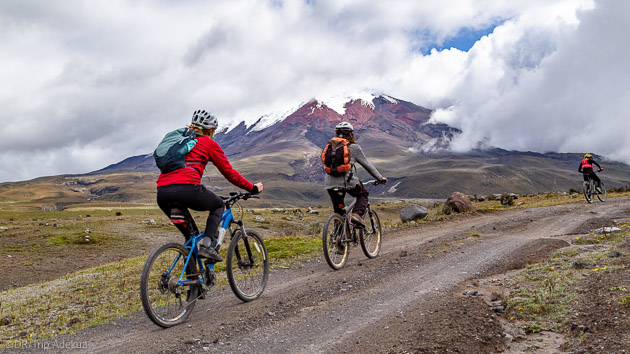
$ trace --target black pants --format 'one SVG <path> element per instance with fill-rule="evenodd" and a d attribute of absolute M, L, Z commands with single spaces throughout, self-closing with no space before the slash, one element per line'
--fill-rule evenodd
<path fill-rule="evenodd" d="M 583 175 L 584 181 L 588 181 L 589 178 L 593 179 L 596 184 L 597 189 L 598 188 L 601 187 L 601 181 L 600 179 L 594 171 L 593 169 L 586 169 L 584 170 L 583 171 Z"/>
<path fill-rule="evenodd" d="M 344 200 L 346 192 L 352 196 L 356 198 L 356 202 L 353 208 L 352 212 L 356 213 L 360 216 L 363 217 L 368 204 L 368 193 L 362 184 L 360 184 L 355 187 L 347 190 L 343 188 L 335 188 L 327 190 L 334 208 L 334 212 L 339 214 L 343 216 L 345 213 L 344 206 Z"/>
<path fill-rule="evenodd" d="M 159 187 L 157 190 L 157 203 L 161 210 L 170 218 L 170 212 L 173 207 L 180 206 L 198 211 L 210 211 L 209 215 L 206 221 L 205 236 L 210 237 L 214 245 L 216 238 L 216 232 L 224 211 L 224 203 L 222 199 L 214 193 L 201 185 L 178 184 Z M 184 237 L 189 237 L 185 233 Z"/>

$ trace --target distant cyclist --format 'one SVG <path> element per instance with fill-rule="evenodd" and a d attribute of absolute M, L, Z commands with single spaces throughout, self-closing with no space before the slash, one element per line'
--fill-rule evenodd
<path fill-rule="evenodd" d="M 345 214 L 344 205 L 344 199 L 346 192 L 357 199 L 350 219 L 352 223 L 364 225 L 362 218 L 368 205 L 368 193 L 357 177 L 355 163 L 359 163 L 362 166 L 377 180 L 382 183 L 386 183 L 388 179 L 384 178 L 369 160 L 366 157 L 361 147 L 357 144 L 353 131 L 353 126 L 347 122 L 340 122 L 335 129 L 335 136 L 329 143 L 322 153 L 322 159 L 326 173 L 325 178 L 325 187 L 330 197 L 335 212 L 343 216 Z"/>
<path fill-rule="evenodd" d="M 591 154 L 587 152 L 584 157 L 579 166 L 578 171 L 579 172 L 583 173 L 584 182 L 589 180 L 589 178 L 592 179 L 596 182 L 596 189 L 598 193 L 602 193 L 601 186 L 601 181 L 594 171 L 593 165 L 596 165 L 599 169 L 600 173 L 603 169 L 596 161 L 594 161 Z"/>
<path fill-rule="evenodd" d="M 157 202 L 162 211 L 171 219 L 171 209 L 178 205 L 198 211 L 209 211 L 209 215 L 206 221 L 205 236 L 200 243 L 198 255 L 212 262 L 219 262 L 223 260 L 212 246 L 216 246 L 216 234 L 224 209 L 224 203 L 221 198 L 201 184 L 201 179 L 208 161 L 213 163 L 224 177 L 230 182 L 236 186 L 254 194 L 262 192 L 263 188 L 262 183 L 253 184 L 242 176 L 232 167 L 218 143 L 212 139 L 218 124 L 217 119 L 206 111 L 198 110 L 193 113 L 192 122 L 188 128 L 195 131 L 197 142 L 185 158 L 186 166 L 167 173 L 161 173 L 157 180 Z M 184 229 L 177 227 L 187 237 Z"/>

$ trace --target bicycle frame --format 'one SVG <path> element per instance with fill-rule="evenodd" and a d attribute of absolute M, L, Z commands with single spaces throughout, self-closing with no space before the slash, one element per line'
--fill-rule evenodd
<path fill-rule="evenodd" d="M 189 238 L 184 245 L 185 248 L 189 250 L 182 272 L 179 277 L 177 285 L 179 286 L 204 285 L 204 280 L 202 276 L 197 280 L 193 280 L 185 279 L 188 266 L 193 256 L 197 261 L 199 271 L 203 274 L 206 266 L 207 267 L 212 270 L 214 268 L 214 264 L 204 264 L 201 258 L 197 257 L 198 251 L 197 243 L 202 240 L 205 235 L 205 230 Z M 220 224 L 221 227 L 228 229 L 234 220 L 233 214 L 230 206 L 226 202 L 226 209 L 223 214 Z M 169 274 L 180 259 L 181 255 L 178 255 L 173 262 L 173 264 L 168 272 Z"/>
<path fill-rule="evenodd" d="M 194 280 L 184 279 L 186 271 L 193 254 L 198 263 L 199 268 L 203 275 L 204 265 L 201 259 L 197 257 L 198 250 L 197 243 L 203 238 L 205 234 L 205 230 L 200 233 L 189 238 L 183 247 L 189 249 L 188 255 L 184 266 L 181 275 L 179 276 L 178 283 L 179 286 L 199 285 L 203 285 L 203 277 L 198 280 Z M 181 257 L 180 253 L 175 259 L 171 267 L 168 272 L 170 275 L 170 273 Z"/>
<path fill-rule="evenodd" d="M 350 215 L 356 203 L 356 197 L 349 205 L 345 207 L 345 214 L 343 215 L 344 223 L 344 238 L 341 242 L 349 242 L 356 241 L 356 232 L 355 225 L 350 223 Z M 367 213 L 371 213 L 371 204 L 369 200 L 365 212 Z M 374 184 L 374 180 L 364 183 L 367 184 Z M 371 227 L 374 228 L 373 222 Z"/>
<path fill-rule="evenodd" d="M 212 271 L 214 268 L 214 264 L 204 264 L 201 258 L 197 257 L 198 251 L 197 243 L 205 236 L 205 230 L 197 234 L 190 237 L 184 245 L 185 248 L 189 250 L 188 255 L 183 270 L 179 277 L 178 282 L 178 286 L 204 285 L 204 280 L 202 276 L 197 280 L 193 280 L 185 279 L 186 275 L 186 270 L 193 254 L 197 261 L 199 270 L 203 275 L 206 266 Z M 220 225 L 219 233 L 225 233 L 229 230 L 231 238 L 233 233 L 231 228 L 231 224 L 235 223 L 239 226 L 245 237 L 247 236 L 242 220 L 235 220 L 232 211 L 232 207 L 231 203 L 236 200 L 234 195 L 232 195 L 225 200 L 225 210 L 219 225 Z M 249 262 L 250 263 L 242 265 L 247 266 L 253 263 L 251 249 L 248 243 L 246 242 L 246 249 Z M 178 255 L 175 259 L 171 267 L 168 272 L 169 274 L 180 259 L 181 255 Z M 220 235 L 218 241 L 223 241 L 223 235 Z M 240 256 L 237 249 L 237 255 L 239 259 L 239 264 L 241 261 Z M 222 242 L 218 242 L 218 247 Z"/>

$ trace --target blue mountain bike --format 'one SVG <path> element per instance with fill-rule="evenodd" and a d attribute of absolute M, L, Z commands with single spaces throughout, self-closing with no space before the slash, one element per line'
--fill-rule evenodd
<path fill-rule="evenodd" d="M 197 257 L 198 251 L 197 243 L 204 237 L 204 232 L 199 233 L 191 215 L 186 208 L 177 207 L 171 210 L 171 222 L 185 224 L 190 233 L 184 245 L 174 242 L 162 244 L 152 251 L 144 264 L 140 282 L 140 296 L 144 310 L 149 318 L 157 325 L 165 328 L 177 325 L 185 321 L 190 315 L 198 299 L 204 299 L 209 290 L 217 284 L 217 276 L 214 270 L 215 264 L 208 263 Z M 230 287 L 238 298 L 246 302 L 259 298 L 265 289 L 269 271 L 269 261 L 266 247 L 260 235 L 253 230 L 245 229 L 242 220 L 235 220 L 232 209 L 238 201 L 256 197 L 248 193 L 239 193 L 233 192 L 227 197 L 223 197 L 226 208 L 219 227 L 219 234 L 215 248 L 218 252 L 225 235 L 229 234 L 230 240 L 226 258 L 226 273 Z M 174 215 L 181 216 L 175 219 Z"/>

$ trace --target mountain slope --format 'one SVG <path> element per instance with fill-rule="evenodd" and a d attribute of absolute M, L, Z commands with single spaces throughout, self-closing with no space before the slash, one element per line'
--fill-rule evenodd
<path fill-rule="evenodd" d="M 563 191 L 580 188 L 582 177 L 576 170 L 582 156 L 578 154 L 544 154 L 493 149 L 473 151 L 465 154 L 451 153 L 444 149 L 459 131 L 446 125 L 430 123 L 431 111 L 423 107 L 387 96 L 363 96 L 342 101 L 311 100 L 285 116 L 268 115 L 249 125 L 244 122 L 225 128 L 215 136 L 236 169 L 251 181 L 262 181 L 265 185 L 265 198 L 260 202 L 269 205 L 314 205 L 328 203 L 327 195 L 323 189 L 324 176 L 320 159 L 321 149 L 332 136 L 337 123 L 345 120 L 353 124 L 358 142 L 370 160 L 391 183 L 387 186 L 374 188 L 371 192 L 373 196 L 403 198 L 446 198 L 453 190 L 469 194 L 489 194 L 509 192 L 524 194 Z M 38 179 L 43 187 L 54 191 L 43 196 L 33 195 L 32 200 L 45 202 L 58 195 L 62 205 L 89 200 L 124 201 L 151 203 L 155 200 L 155 179 L 158 173 L 151 154 L 132 157 L 83 176 L 62 176 Z M 609 187 L 627 186 L 630 166 L 597 158 L 607 167 L 601 177 Z M 202 182 L 221 194 L 235 190 L 213 166 L 209 166 Z M 28 188 L 21 184 L 0 184 L 0 201 L 23 199 L 10 191 L 33 188 L 33 181 L 28 181 Z M 358 166 L 359 176 L 365 180 L 371 178 Z M 89 187 L 75 188 L 86 183 L 94 184 Z"/>
<path fill-rule="evenodd" d="M 368 102 L 363 99 L 352 99 L 345 104 L 340 112 L 329 107 L 323 102 L 316 100 L 309 101 L 284 119 L 268 127 L 259 130 L 256 123 L 247 128 L 244 122 L 229 130 L 223 130 L 215 137 L 229 156 L 249 156 L 295 150 L 319 152 L 323 145 L 333 136 L 335 125 L 342 121 L 347 121 L 353 124 L 357 136 L 370 137 L 373 142 L 408 148 L 425 144 L 429 142 L 438 142 L 437 146 L 446 146 L 451 138 L 460 131 L 447 125 L 429 123 L 431 111 L 411 103 L 385 96 L 378 96 Z"/>

